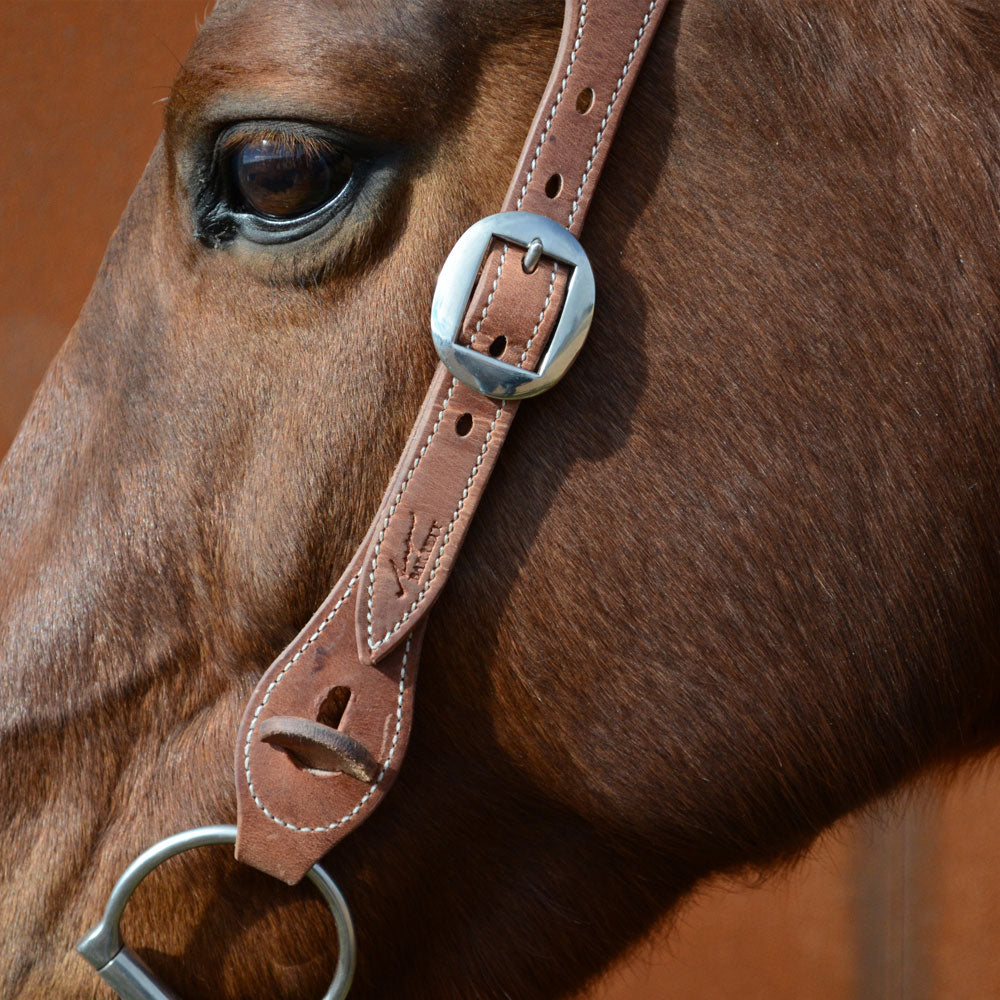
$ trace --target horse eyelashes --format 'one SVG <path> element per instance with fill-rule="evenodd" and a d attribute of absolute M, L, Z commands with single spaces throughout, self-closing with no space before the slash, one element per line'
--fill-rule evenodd
<path fill-rule="evenodd" d="M 351 150 L 313 126 L 290 122 L 250 122 L 231 127 L 218 138 L 208 181 L 195 199 L 196 237 L 207 246 L 219 248 L 240 236 L 259 244 L 287 244 L 315 232 L 349 209 L 368 161 Z"/>
<path fill-rule="evenodd" d="M 234 191 L 247 209 L 263 217 L 274 219 L 290 219 L 310 213 L 332 200 L 346 189 L 353 173 L 353 161 L 349 155 L 331 144 L 313 139 L 307 141 L 297 137 L 265 134 L 243 140 L 230 159 L 231 183 Z"/>

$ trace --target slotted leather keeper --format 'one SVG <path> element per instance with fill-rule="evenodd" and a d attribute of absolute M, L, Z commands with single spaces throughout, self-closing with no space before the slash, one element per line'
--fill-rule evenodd
<path fill-rule="evenodd" d="M 442 364 L 435 374 L 406 447 L 365 539 L 323 606 L 262 677 L 243 716 L 237 741 L 238 859 L 287 881 L 296 883 L 313 864 L 376 808 L 398 773 L 411 728 L 416 674 L 427 613 L 445 584 L 520 402 L 496 400 L 464 385 Z M 543 215 L 578 235 L 631 87 L 666 6 L 666 0 L 570 0 L 558 57 L 502 209 Z M 459 332 L 460 343 L 508 364 L 534 371 L 543 357 L 565 302 L 569 268 L 544 254 L 530 273 L 524 268 L 525 248 L 497 238 L 488 250 Z M 350 688 L 351 696 L 336 729 L 375 760 L 372 780 L 310 769 L 289 749 L 261 739 L 262 723 L 280 733 L 283 719 L 317 721 L 329 692 L 336 687 Z"/>

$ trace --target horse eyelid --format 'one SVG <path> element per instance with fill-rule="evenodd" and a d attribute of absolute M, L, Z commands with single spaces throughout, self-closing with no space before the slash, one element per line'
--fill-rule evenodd
<path fill-rule="evenodd" d="M 346 211 L 363 185 L 368 159 L 353 152 L 354 143 L 301 123 L 242 122 L 223 130 L 212 146 L 211 164 L 206 173 L 206 182 L 194 199 L 195 237 L 209 248 L 222 248 L 240 235 L 254 243 L 268 245 L 291 243 L 312 234 Z M 327 149 L 340 152 L 351 161 L 352 168 L 345 184 L 325 202 L 301 214 L 284 218 L 267 216 L 250 210 L 237 196 L 232 176 L 234 157 L 252 137 L 280 142 L 286 137 L 290 144 L 298 141 L 308 150 Z"/>

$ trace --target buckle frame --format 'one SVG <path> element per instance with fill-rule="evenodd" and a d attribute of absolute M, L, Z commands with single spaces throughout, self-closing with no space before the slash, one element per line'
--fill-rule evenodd
<path fill-rule="evenodd" d="M 473 224 L 457 241 L 442 267 L 432 300 L 431 329 L 435 347 L 442 362 L 460 382 L 486 396 L 501 400 L 518 400 L 540 394 L 559 381 L 576 358 L 586 338 L 593 316 L 595 300 L 595 283 L 591 265 L 581 244 L 566 228 L 548 217 L 528 212 L 505 212 L 486 217 Z M 494 237 L 526 249 L 535 241 L 541 241 L 544 255 L 571 268 L 561 314 L 537 371 L 530 371 L 458 343 L 458 336 L 487 251 Z"/>

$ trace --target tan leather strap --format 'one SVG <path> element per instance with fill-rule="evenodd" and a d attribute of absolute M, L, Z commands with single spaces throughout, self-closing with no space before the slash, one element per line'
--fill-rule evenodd
<path fill-rule="evenodd" d="M 415 677 L 426 614 L 445 584 L 519 403 L 492 400 L 458 382 L 442 365 L 435 375 L 410 438 L 368 535 L 338 584 L 305 629 L 265 673 L 244 715 L 238 738 L 236 768 L 240 860 L 292 883 L 299 880 L 310 866 L 375 808 L 398 772 L 410 730 Z M 570 0 L 558 58 L 503 207 L 507 211 L 530 211 L 550 217 L 576 234 L 580 231 L 622 110 L 668 0 Z M 567 268 L 544 256 L 530 274 L 522 265 L 524 249 L 498 243 L 489 252 L 463 324 L 461 342 L 513 364 L 535 369 L 555 326 L 567 283 Z M 325 706 L 335 689 L 350 689 L 350 698 L 333 734 L 323 735 L 313 722 L 323 723 Z M 342 771 L 328 773 L 309 766 L 338 759 L 343 761 Z"/>

